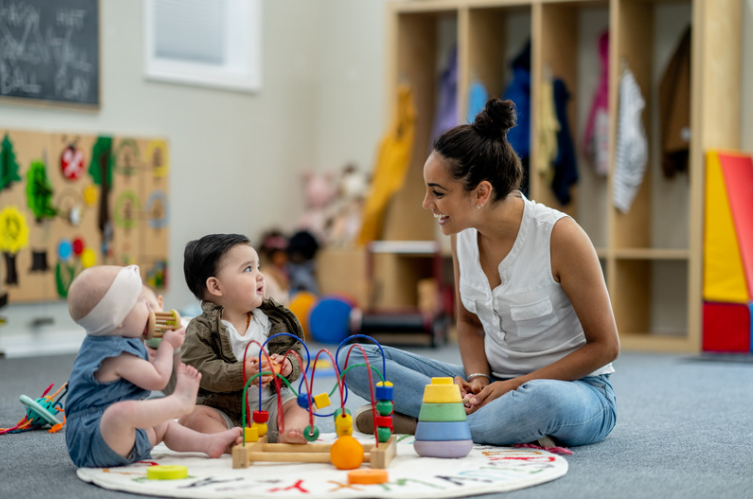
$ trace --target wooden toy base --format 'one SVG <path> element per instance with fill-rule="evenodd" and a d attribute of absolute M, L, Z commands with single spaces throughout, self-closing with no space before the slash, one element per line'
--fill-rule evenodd
<path fill-rule="evenodd" d="M 331 463 L 330 454 L 330 449 L 333 443 L 316 443 L 296 444 L 268 443 L 266 435 L 255 442 L 235 446 L 232 451 L 233 469 L 246 468 L 255 462 L 297 462 L 320 463 Z M 393 435 L 386 443 L 380 443 L 378 449 L 374 443 L 362 443 L 364 450 L 364 462 L 368 462 L 375 469 L 386 469 L 396 454 L 397 446 L 397 437 Z"/>

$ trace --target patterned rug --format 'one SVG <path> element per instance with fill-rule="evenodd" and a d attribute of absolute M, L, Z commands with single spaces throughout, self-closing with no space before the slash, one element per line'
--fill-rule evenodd
<path fill-rule="evenodd" d="M 81 468 L 76 472 L 81 480 L 109 489 L 154 496 L 190 498 L 259 498 L 272 497 L 280 499 L 307 497 L 312 499 L 351 498 L 451 498 L 515 490 L 549 482 L 565 475 L 568 469 L 568 462 L 561 456 L 537 449 L 522 449 L 476 445 L 465 458 L 453 459 L 422 458 L 413 450 L 413 436 L 401 435 L 398 442 L 397 455 L 388 466 L 389 482 L 378 485 L 348 485 L 348 471 L 340 471 L 330 464 L 306 463 L 257 463 L 245 469 L 233 469 L 230 455 L 215 460 L 196 454 L 172 452 L 161 444 L 152 451 L 152 461 L 115 468 Z M 187 466 L 188 478 L 174 480 L 151 480 L 146 477 L 146 468 L 153 464 Z M 319 439 L 325 442 L 334 441 L 335 434 L 325 434 Z M 373 437 L 355 434 L 360 441 L 373 443 Z"/>

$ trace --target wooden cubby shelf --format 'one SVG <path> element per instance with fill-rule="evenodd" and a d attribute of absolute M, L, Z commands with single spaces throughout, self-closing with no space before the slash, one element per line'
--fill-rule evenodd
<path fill-rule="evenodd" d="M 407 83 L 412 89 L 416 112 L 415 145 L 404 187 L 390 203 L 385 221 L 384 240 L 437 240 L 436 227 L 431 216 L 420 207 L 424 192 L 422 169 L 431 144 L 432 126 L 437 104 L 437 83 L 451 47 L 458 47 L 457 123 L 467 122 L 468 91 L 472 82 L 479 79 L 491 95 L 500 96 L 511 78 L 510 61 L 531 39 L 531 165 L 540 149 L 536 136 L 541 82 L 550 75 L 562 79 L 570 92 L 567 116 L 578 156 L 579 182 L 572 190 L 572 203 L 560 206 L 543 176 L 530 171 L 530 198 L 568 213 L 576 219 L 592 239 L 603 267 L 624 349 L 693 352 L 700 351 L 704 151 L 710 148 L 739 148 L 739 116 L 742 0 L 575 0 L 410 0 L 387 3 L 388 36 L 386 83 L 386 102 L 394 103 L 398 85 Z M 691 136 L 688 170 L 668 180 L 662 174 L 658 111 L 658 86 L 668 62 L 688 25 L 692 25 Z M 642 113 L 650 158 L 644 179 L 628 214 L 620 212 L 612 204 L 619 81 L 624 65 L 633 71 L 647 105 Z M 602 67 L 598 55 L 598 36 L 607 29 L 609 33 L 610 168 L 607 176 L 597 175 L 582 153 L 582 137 Z M 447 241 L 441 241 L 441 254 L 446 255 Z"/>

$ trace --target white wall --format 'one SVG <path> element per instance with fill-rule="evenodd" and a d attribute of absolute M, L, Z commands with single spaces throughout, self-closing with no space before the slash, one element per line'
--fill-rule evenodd
<path fill-rule="evenodd" d="M 143 77 L 142 1 L 101 0 L 101 55 L 102 71 L 100 112 L 93 113 L 57 108 L 32 107 L 0 101 L 0 128 L 165 137 L 170 141 L 172 165 L 170 183 L 172 210 L 169 255 L 172 287 L 165 297 L 168 306 L 178 308 L 194 301 L 183 280 L 182 253 L 187 241 L 211 232 L 241 232 L 255 240 L 263 229 L 276 224 L 288 230 L 303 210 L 297 173 L 303 165 L 315 165 L 319 130 L 331 124 L 316 122 L 322 113 L 320 99 L 324 35 L 328 31 L 323 17 L 329 2 L 305 0 L 276 0 L 263 2 L 263 91 L 249 94 L 147 81 Z M 56 333 L 73 329 L 65 303 L 29 305 L 11 305 L 0 312 L 9 322 L 0 329 L 0 347 L 12 351 L 13 336 L 30 334 L 39 343 L 57 349 Z M 348 140 L 361 146 L 374 137 L 360 138 L 356 116 L 351 118 L 354 131 Z M 30 328 L 30 322 L 39 317 L 52 318 L 53 324 Z M 365 100 L 373 115 L 381 115 L 378 103 Z M 363 17 L 359 22 L 370 26 L 381 21 L 377 17 L 373 22 Z M 352 146 L 342 158 L 355 158 Z M 329 147 L 340 142 L 334 139 L 323 142 Z M 329 162 L 337 164 L 343 159 L 330 157 Z M 338 107 L 334 116 L 340 117 L 345 113 Z M 381 39 L 370 41 L 381 48 Z M 381 124 L 368 124 L 377 131 Z M 338 57 L 333 53 L 330 64 Z M 336 98 L 330 106 L 336 108 Z M 372 58 L 372 50 L 365 57 Z"/>

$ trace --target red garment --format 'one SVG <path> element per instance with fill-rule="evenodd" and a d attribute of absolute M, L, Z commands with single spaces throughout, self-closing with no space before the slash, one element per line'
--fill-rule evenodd
<path fill-rule="evenodd" d="M 601 75 L 592 104 L 584 135 L 584 149 L 596 172 L 602 175 L 608 175 L 608 137 L 609 133 L 608 122 L 609 80 L 609 31 L 604 31 L 599 38 L 599 54 L 601 65 Z"/>

